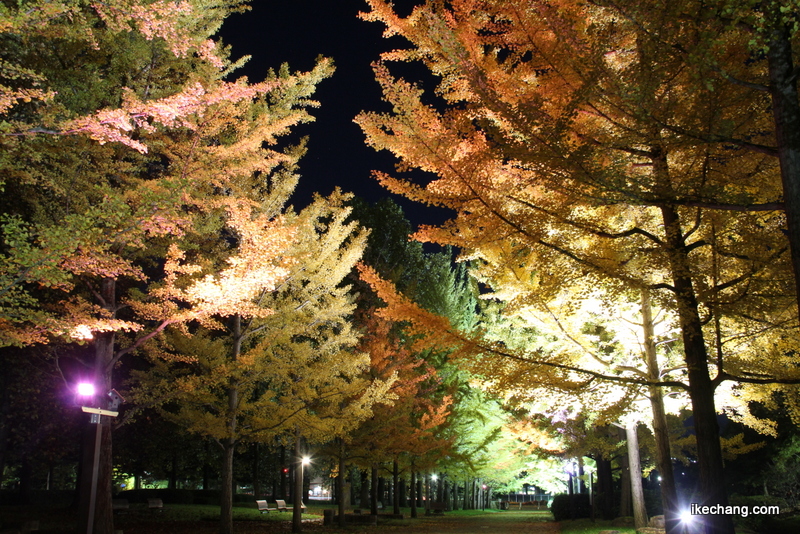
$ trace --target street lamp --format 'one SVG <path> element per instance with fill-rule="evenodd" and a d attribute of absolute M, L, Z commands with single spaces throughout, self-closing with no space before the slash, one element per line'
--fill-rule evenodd
<path fill-rule="evenodd" d="M 486 505 L 486 503 L 488 496 L 486 492 L 487 488 L 487 487 L 486 483 L 482 485 L 483 495 L 482 503 L 483 505 L 483 511 L 485 511 Z"/>
<path fill-rule="evenodd" d="M 294 491 L 294 498 L 292 514 L 292 532 L 298 533 L 302 531 L 302 515 L 304 505 L 302 495 L 304 488 L 304 467 L 311 464 L 311 458 L 307 456 L 300 456 L 299 439 L 295 444 L 295 461 L 299 468 L 299 473 L 295 470 Z"/>
<path fill-rule="evenodd" d="M 82 382 L 77 385 L 77 392 L 78 396 L 83 398 L 90 397 L 94 397 L 95 393 L 95 388 L 93 384 L 84 382 Z"/>
<path fill-rule="evenodd" d="M 302 456 L 300 464 L 300 482 L 299 486 L 302 492 L 305 487 L 304 480 L 304 468 L 311 464 L 311 459 L 307 456 Z M 301 498 L 298 499 L 302 511 L 303 505 L 304 507 L 302 496 L 300 492 Z"/>
<path fill-rule="evenodd" d="M 102 409 L 97 406 L 100 400 L 95 396 L 96 389 L 93 383 L 83 382 L 77 385 L 76 391 L 82 411 L 90 414 L 90 423 L 95 425 L 95 438 L 93 450 L 93 457 L 90 492 L 89 496 L 86 527 L 86 534 L 93 534 L 98 481 L 99 462 L 102 434 L 102 417 L 116 417 L 118 413 L 118 407 L 124 400 L 120 394 L 113 389 L 107 393 L 108 399 L 106 403 L 108 409 Z"/>

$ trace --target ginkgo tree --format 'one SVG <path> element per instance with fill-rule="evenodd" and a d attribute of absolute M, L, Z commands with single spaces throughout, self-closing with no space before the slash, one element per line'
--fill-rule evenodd
<path fill-rule="evenodd" d="M 309 98 L 318 82 L 332 73 L 332 62 L 322 59 L 311 72 L 294 74 L 285 66 L 254 85 L 243 79 L 228 81 L 239 62 L 231 62 L 223 45 L 210 40 L 228 14 L 242 7 L 241 1 L 215 2 L 24 2 L 14 7 L 3 3 L 2 40 L 3 109 L 0 160 L 3 177 L 3 241 L 0 260 L 0 330 L 3 344 L 31 344 L 62 336 L 92 344 L 85 373 L 101 392 L 120 385 L 114 375 L 119 362 L 169 326 L 190 322 L 211 323 L 229 315 L 262 316 L 268 312 L 249 303 L 260 294 L 275 290 L 295 263 L 288 252 L 298 233 L 280 214 L 282 206 L 263 205 L 271 188 L 282 188 L 282 200 L 294 189 L 296 164 L 304 149 L 302 142 L 294 146 L 281 140 L 297 125 L 313 119 L 306 109 L 317 104 Z M 111 495 L 111 433 L 103 424 L 99 494 L 94 523 L 96 532 L 112 532 Z M 18 97 L 27 84 L 43 88 L 47 95 Z"/>
<path fill-rule="evenodd" d="M 394 375 L 370 380 L 364 373 L 370 362 L 368 355 L 357 350 L 358 335 L 349 321 L 356 302 L 344 279 L 360 256 L 366 236 L 354 221 L 345 222 L 350 211 L 342 206 L 346 197 L 336 192 L 331 198 L 319 198 L 298 214 L 285 213 L 288 225 L 296 230 L 292 241 L 284 247 L 292 262 L 278 284 L 257 294 L 226 313 L 169 331 L 149 350 L 152 367 L 138 374 L 138 385 L 133 396 L 143 404 L 159 404 L 163 415 L 192 432 L 212 438 L 223 450 L 221 532 L 232 532 L 233 457 L 237 445 L 250 442 L 273 443 L 283 440 L 294 444 L 302 437 L 307 443 L 322 442 L 345 435 L 371 414 L 374 402 L 389 402 Z M 282 208 L 281 200 L 268 195 L 263 203 Z M 224 291 L 237 289 L 234 284 L 225 284 Z M 273 195 L 285 195 L 279 186 Z M 272 256 L 263 253 L 262 262 Z"/>
<path fill-rule="evenodd" d="M 401 18 L 386 1 L 371 0 L 364 18 L 385 23 L 387 36 L 402 35 L 412 46 L 385 53 L 375 69 L 392 113 L 362 113 L 357 119 L 372 146 L 392 151 L 407 166 L 434 173 L 431 182 L 419 184 L 378 172 L 378 179 L 389 189 L 413 199 L 454 209 L 458 217 L 437 228 L 423 228 L 417 238 L 459 246 L 468 257 L 481 258 L 503 248 L 506 260 L 495 274 L 498 283 L 523 265 L 542 272 L 543 291 L 559 286 L 559 278 L 583 278 L 613 294 L 633 290 L 649 290 L 657 304 L 677 314 L 697 436 L 700 471 L 699 502 L 726 503 L 713 389 L 725 380 L 756 383 L 797 381 L 792 373 L 773 373 L 775 360 L 791 370 L 791 353 L 775 346 L 768 360 L 725 351 L 708 325 L 725 329 L 723 316 L 740 326 L 754 319 L 776 330 L 796 328 L 796 309 L 784 296 L 793 294 L 782 214 L 769 202 L 781 193 L 777 162 L 762 152 L 742 150 L 718 136 L 695 137 L 691 132 L 712 131 L 721 126 L 732 132 L 753 132 L 753 103 L 738 86 L 725 91 L 700 83 L 684 65 L 684 53 L 661 46 L 662 42 L 694 41 L 703 32 L 695 26 L 682 24 L 674 6 L 644 4 L 649 15 L 643 20 L 621 16 L 622 6 L 567 1 L 556 2 L 430 1 Z M 390 62 L 419 60 L 441 79 L 433 97 L 419 87 L 390 75 Z M 733 532 L 729 517 L 704 518 L 707 532 Z M 766 139 L 751 137 L 753 144 Z"/>

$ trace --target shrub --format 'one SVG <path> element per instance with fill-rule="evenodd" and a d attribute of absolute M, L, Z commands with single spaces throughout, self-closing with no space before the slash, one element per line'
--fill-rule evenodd
<path fill-rule="evenodd" d="M 194 490 L 193 493 L 194 500 L 194 504 L 213 505 L 220 505 L 220 490 Z"/>
<path fill-rule="evenodd" d="M 787 510 L 787 503 L 783 498 L 777 497 L 760 495 L 754 496 L 745 496 L 733 494 L 729 499 L 729 504 L 733 506 L 746 506 L 752 511 L 753 507 L 770 506 L 778 506 L 783 511 Z M 735 523 L 760 533 L 771 532 L 770 524 L 775 516 L 750 514 L 746 517 L 740 516 L 734 516 Z"/>
<path fill-rule="evenodd" d="M 589 518 L 591 515 L 591 508 L 589 494 L 576 494 L 572 495 L 564 494 L 559 494 L 554 497 L 550 508 L 556 521 L 561 521 L 582 518 Z"/>

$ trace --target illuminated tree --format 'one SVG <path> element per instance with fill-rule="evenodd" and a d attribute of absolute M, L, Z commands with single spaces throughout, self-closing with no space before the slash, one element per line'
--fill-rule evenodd
<path fill-rule="evenodd" d="M 372 413 L 372 404 L 386 401 L 394 376 L 371 380 L 362 374 L 369 363 L 369 356 L 356 350 L 358 335 L 350 324 L 355 302 L 349 287 L 342 283 L 361 254 L 366 237 L 355 222 L 344 222 L 350 212 L 341 205 L 346 197 L 336 192 L 330 199 L 319 198 L 297 215 L 285 214 L 288 225 L 296 231 L 284 251 L 293 261 L 277 287 L 257 293 L 237 313 L 221 314 L 209 320 L 168 332 L 150 358 L 153 368 L 140 374 L 139 401 L 163 403 L 163 415 L 194 433 L 213 438 L 223 450 L 221 532 L 232 532 L 233 455 L 238 444 L 252 442 L 273 443 L 279 440 L 295 442 L 301 437 L 310 442 L 321 442 L 344 436 Z M 267 198 L 267 205 L 283 206 L 274 198 Z"/>
<path fill-rule="evenodd" d="M 14 135 L 50 134 L 55 135 L 85 134 L 101 142 L 117 141 L 145 152 L 147 147 L 128 133 L 134 128 L 148 128 L 148 120 L 171 126 L 188 114 L 179 110 L 182 106 L 195 105 L 203 89 L 187 80 L 183 87 L 174 85 L 175 78 L 168 84 L 151 83 L 146 92 L 172 91 L 174 95 L 151 102 L 142 101 L 132 92 L 127 94 L 123 105 L 113 109 L 91 98 L 94 91 L 87 78 L 77 78 L 72 98 L 62 91 L 64 78 L 73 74 L 53 72 L 46 58 L 37 57 L 37 49 L 57 47 L 56 55 L 73 45 L 89 51 L 114 51 L 113 40 L 123 40 L 129 45 L 139 39 L 149 41 L 178 59 L 198 58 L 218 69 L 231 67 L 226 54 L 211 37 L 217 32 L 228 13 L 245 11 L 245 0 L 194 0 L 170 1 L 112 0 L 100 3 L 81 0 L 74 2 L 60 1 L 25 0 L 17 3 L 4 2 L 0 7 L 0 38 L 5 44 L 0 61 L 0 113 L 9 117 L 4 133 Z M 20 120 L 20 108 L 31 102 L 48 106 L 39 125 Z M 80 110 L 63 105 L 71 98 L 82 101 Z M 116 91 L 123 88 L 101 84 L 100 91 L 110 89 Z M 123 69 L 124 60 L 113 66 Z M 140 48 L 147 43 L 141 42 L 134 45 Z M 73 117 L 63 116 L 72 111 Z"/>
<path fill-rule="evenodd" d="M 285 253 L 297 235 L 280 214 L 283 204 L 273 207 L 262 202 L 274 188 L 281 188 L 282 203 L 296 185 L 295 165 L 304 148 L 280 142 L 293 126 L 311 120 L 307 110 L 315 85 L 333 71 L 329 61 L 322 61 L 309 73 L 291 74 L 286 66 L 255 85 L 244 79 L 225 81 L 237 64 L 229 62 L 226 50 L 209 40 L 228 14 L 242 5 L 237 1 L 184 3 L 124 1 L 93 5 L 89 3 L 26 2 L 17 7 L 4 6 L 1 27 L 4 110 L 0 154 L 5 193 L 2 200 L 3 242 L 0 259 L 0 333 L 3 345 L 44 342 L 54 337 L 80 338 L 92 344 L 93 354 L 87 365 L 100 391 L 119 385 L 113 375 L 119 361 L 169 326 L 195 321 L 206 324 L 235 315 L 253 318 L 268 313 L 251 303 L 255 295 L 274 290 L 295 262 Z M 110 430 L 104 425 L 96 531 L 112 532 Z M 22 103 L 18 92 L 28 82 L 55 94 Z M 21 64 L 28 70 L 15 76 Z"/>
<path fill-rule="evenodd" d="M 753 339 L 755 315 L 778 335 L 797 310 L 782 295 L 792 295 L 781 216 L 769 202 L 780 193 L 776 163 L 766 154 L 741 150 L 712 135 L 701 142 L 683 131 L 712 131 L 722 124 L 732 132 L 752 131 L 753 107 L 740 88 L 722 91 L 701 84 L 684 66 L 684 54 L 661 47 L 660 42 L 696 42 L 700 29 L 682 25 L 675 6 L 641 4 L 649 12 L 645 23 L 618 15 L 615 7 L 567 1 L 559 2 L 430 1 L 402 19 L 387 3 L 374 0 L 364 18 L 384 22 L 387 35 L 403 35 L 413 47 L 386 53 L 375 69 L 386 100 L 394 106 L 391 114 L 363 113 L 357 119 L 372 146 L 392 151 L 404 165 L 434 173 L 435 179 L 422 185 L 378 173 L 379 180 L 391 190 L 417 200 L 454 209 L 459 215 L 440 228 L 423 228 L 417 238 L 459 246 L 469 258 L 490 258 L 500 250 L 505 261 L 494 275 L 498 284 L 522 265 L 537 273 L 531 284 L 546 291 L 579 277 L 613 295 L 625 290 L 651 290 L 658 305 L 675 312 L 680 327 L 701 467 L 700 502 L 725 503 L 714 394 L 716 385 L 734 378 L 742 382 L 793 381 L 772 364 L 792 360 L 782 344 L 768 359 L 725 350 L 715 334 L 706 339 L 708 318 L 719 319 L 720 331 L 736 317 L 741 336 Z M 391 77 L 387 63 L 420 60 L 441 79 L 435 101 L 409 82 Z M 732 532 L 729 517 L 708 519 L 708 532 Z"/>

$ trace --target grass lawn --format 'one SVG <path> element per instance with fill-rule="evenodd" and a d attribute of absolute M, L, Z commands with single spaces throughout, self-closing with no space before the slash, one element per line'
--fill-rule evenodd
<path fill-rule="evenodd" d="M 193 505 L 165 504 L 162 511 L 149 510 L 146 504 L 131 504 L 129 510 L 116 513 L 114 518 L 115 528 L 127 531 L 131 529 L 138 530 L 145 524 L 162 525 L 181 523 L 196 523 L 204 525 L 213 524 L 219 520 L 220 507 L 213 505 Z M 33 506 L 0 506 L 0 531 L 9 528 L 19 528 L 25 521 L 39 520 L 40 531 L 73 533 L 77 525 L 77 510 L 63 507 Z M 233 520 L 237 522 L 264 523 L 277 523 L 292 520 L 292 512 L 273 512 L 261 514 L 254 504 L 238 504 L 233 507 Z M 315 506 L 311 505 L 302 516 L 306 519 L 323 516 L 322 510 L 331 506 Z"/>
<path fill-rule="evenodd" d="M 600 520 L 596 520 L 593 522 L 589 519 L 578 519 L 573 521 L 564 521 L 559 523 L 562 534 L 596 534 L 604 530 L 616 530 L 623 534 L 635 534 L 636 530 L 633 528 L 612 526 L 612 521 Z"/>

